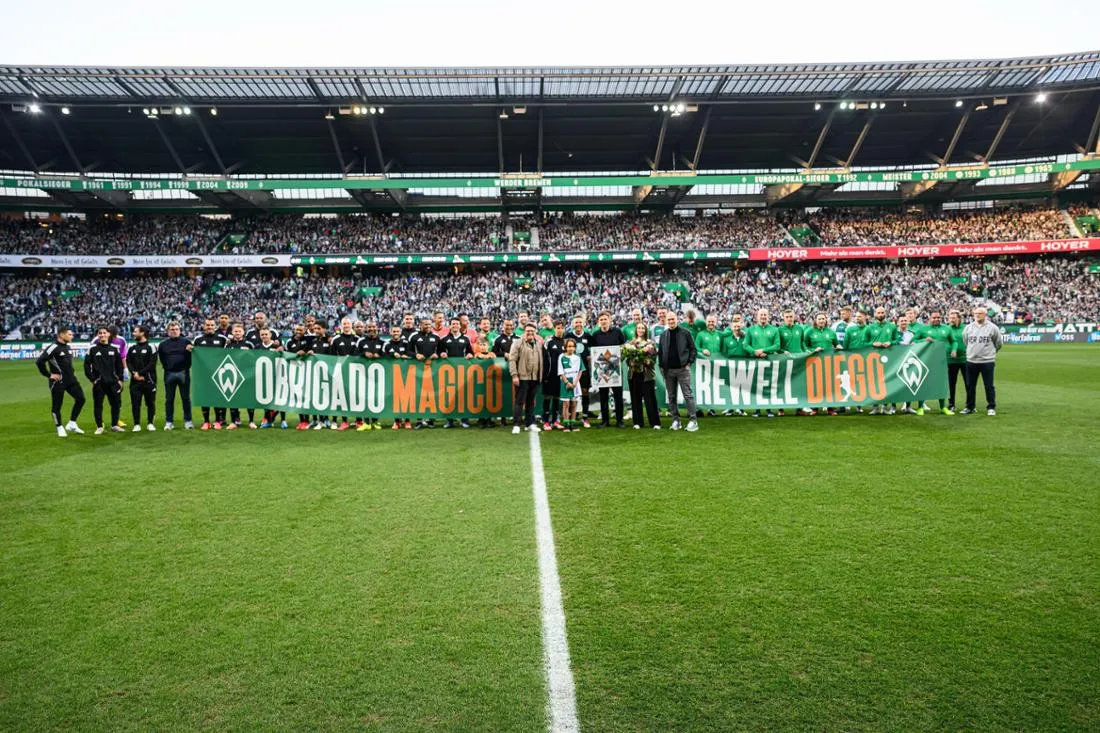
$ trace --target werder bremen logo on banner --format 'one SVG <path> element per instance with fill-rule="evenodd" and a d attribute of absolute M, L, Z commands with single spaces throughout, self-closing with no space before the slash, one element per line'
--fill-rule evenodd
<path fill-rule="evenodd" d="M 222 361 L 211 377 L 217 389 L 227 401 L 231 400 L 236 393 L 246 380 L 245 376 L 237 366 L 231 356 L 227 355 Z"/>
<path fill-rule="evenodd" d="M 899 365 L 897 371 L 897 376 L 906 387 L 915 395 L 928 377 L 930 370 L 926 364 L 913 352 L 909 352 Z"/>

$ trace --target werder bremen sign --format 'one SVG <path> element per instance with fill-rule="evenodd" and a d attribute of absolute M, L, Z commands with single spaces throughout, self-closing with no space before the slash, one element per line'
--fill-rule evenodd
<path fill-rule="evenodd" d="M 417 361 L 323 356 L 303 358 L 272 352 L 196 348 L 193 352 L 192 403 L 212 407 L 262 408 L 308 414 L 361 417 L 460 418 L 511 416 L 514 398 L 505 360 L 436 359 L 429 366 Z M 772 357 L 768 359 L 702 359 L 693 366 L 693 383 L 696 400 L 700 409 L 781 409 L 865 406 L 936 399 L 947 396 L 946 350 L 941 342 L 924 342 L 909 346 Z M 663 379 L 657 374 L 658 402 L 666 404 Z"/>

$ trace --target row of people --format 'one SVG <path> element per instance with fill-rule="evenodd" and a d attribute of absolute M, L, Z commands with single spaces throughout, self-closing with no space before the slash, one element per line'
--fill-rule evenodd
<path fill-rule="evenodd" d="M 78 254 L 95 255 L 259 254 L 276 253 L 299 254 L 508 251 L 537 242 L 537 249 L 553 251 L 599 251 L 645 249 L 711 249 L 796 246 L 800 243 L 788 231 L 790 225 L 809 226 L 814 238 L 829 246 L 987 242 L 1053 239 L 1076 236 L 1059 208 L 1005 208 L 912 213 L 896 209 L 835 208 L 803 213 L 742 209 L 704 216 L 663 215 L 591 214 L 550 215 L 530 222 L 511 221 L 513 232 L 527 232 L 510 242 L 506 234 L 508 225 L 499 216 L 431 216 L 411 218 L 365 214 L 311 216 L 280 214 L 237 220 L 188 215 L 48 220 L 27 219 L 0 221 L 0 252 L 46 255 Z"/>
<path fill-rule="evenodd" d="M 584 315 L 576 315 L 569 325 L 544 313 L 537 324 L 524 312 L 504 321 L 498 334 L 488 318 L 479 319 L 476 330 L 465 317 L 420 319 L 410 312 L 384 337 L 376 323 L 341 320 L 338 332 L 330 338 L 325 325 L 311 315 L 295 326 L 284 344 L 262 313 L 255 313 L 250 329 L 223 316 L 204 319 L 202 334 L 192 340 L 182 336 L 179 323 L 168 324 L 167 337 L 154 346 L 147 326 L 133 328 L 134 343 L 128 346 L 113 327 L 101 326 L 84 360 L 84 374 L 92 384 L 97 434 L 120 431 L 122 392 L 128 377 L 135 432 L 141 432 L 141 409 L 144 404 L 148 430 L 154 430 L 159 366 L 164 371 L 166 430 L 174 429 L 175 395 L 180 393 L 186 430 L 194 427 L 190 397 L 191 352 L 196 348 L 286 351 L 303 358 L 321 354 L 430 361 L 437 359 L 507 359 L 515 390 L 514 431 L 536 428 L 535 393 L 542 388 L 541 429 L 590 427 L 591 353 L 604 346 L 626 347 L 639 358 L 627 360 L 634 428 L 661 426 L 655 395 L 655 370 L 659 364 L 665 377 L 673 429 L 679 429 L 678 391 L 685 396 L 689 432 L 699 429 L 689 373 L 696 358 L 769 358 L 775 355 L 912 344 L 921 340 L 943 342 L 949 364 L 950 399 L 940 400 L 940 411 L 953 415 L 958 377 L 963 374 L 967 392 L 966 413 L 974 410 L 972 378 L 983 377 L 990 414 L 995 414 L 996 402 L 991 369 L 974 365 L 992 361 L 1001 344 L 999 329 L 987 321 L 984 309 L 975 310 L 975 322 L 964 328 L 960 311 L 951 310 L 946 324 L 937 310 L 925 325 L 914 308 L 891 323 L 882 307 L 872 317 L 845 307 L 832 325 L 824 311 L 816 314 L 811 325 L 799 324 L 792 311 L 785 311 L 779 324 L 772 323 L 770 311 L 760 308 L 749 326 L 738 313 L 722 331 L 714 314 L 701 319 L 690 309 L 681 317 L 677 309 L 660 309 L 652 328 L 638 308 L 621 328 L 613 325 L 611 312 L 600 312 L 596 327 L 588 330 Z M 50 380 L 52 413 L 59 436 L 82 432 L 75 423 L 85 400 L 72 366 L 72 329 L 61 328 L 56 341 L 45 348 L 36 362 L 39 371 Z M 602 427 L 609 427 L 613 400 L 616 427 L 623 427 L 625 405 L 621 386 L 598 389 Z M 243 425 L 240 410 L 202 407 L 202 430 L 237 430 Z M 352 426 L 347 416 L 299 415 L 297 430 L 348 429 Z M 248 428 L 288 427 L 286 415 L 267 410 L 257 426 L 255 410 L 246 410 Z M 63 425 L 60 410 L 65 393 L 75 398 L 69 421 Z M 355 426 L 358 431 L 382 429 L 378 421 L 358 419 Z M 413 429 L 410 417 L 394 419 L 391 429 Z M 920 415 L 926 407 L 905 405 L 903 411 Z M 110 407 L 110 423 L 104 423 L 103 402 Z M 894 406 L 880 405 L 873 412 L 894 412 Z M 994 345 L 993 355 L 975 353 Z M 421 419 L 416 428 L 433 426 Z M 481 427 L 493 425 L 483 418 Z"/>

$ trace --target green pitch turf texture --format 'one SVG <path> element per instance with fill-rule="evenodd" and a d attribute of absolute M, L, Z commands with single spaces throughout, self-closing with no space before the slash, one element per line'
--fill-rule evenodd
<path fill-rule="evenodd" d="M 864 730 L 1100 730 L 1100 348 L 1070 345 L 1009 347 L 998 366 L 1000 416 L 704 419 L 699 434 L 595 430 L 541 437 L 582 731 Z M 349 433 L 252 432 L 91 435 L 90 404 L 81 422 L 90 435 L 57 439 L 49 421 L 45 386 L 30 364 L 3 364 L 0 378 L 0 730 L 545 730 L 547 720 L 528 439 L 497 430 Z"/>

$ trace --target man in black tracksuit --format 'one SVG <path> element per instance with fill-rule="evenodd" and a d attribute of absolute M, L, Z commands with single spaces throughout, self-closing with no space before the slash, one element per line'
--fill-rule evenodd
<path fill-rule="evenodd" d="M 384 344 L 382 353 L 384 357 L 395 359 L 407 359 L 412 358 L 408 344 L 402 333 L 402 327 L 395 326 L 390 328 L 390 339 Z M 397 430 L 403 426 L 407 429 L 412 429 L 412 424 L 410 419 L 403 419 L 395 414 L 392 429 Z"/>
<path fill-rule="evenodd" d="M 385 342 L 380 338 L 377 324 L 372 321 L 365 325 L 365 335 L 360 339 L 358 347 L 360 351 L 360 355 L 367 359 L 375 359 L 383 357 Z M 359 426 L 360 430 L 372 429 L 381 430 L 381 426 L 378 418 L 369 418 Z"/>
<path fill-rule="evenodd" d="M 82 435 L 82 431 L 75 422 L 85 402 L 85 396 L 82 388 L 74 373 L 70 345 L 73 337 L 72 330 L 68 328 L 61 328 L 58 333 L 57 340 L 46 347 L 36 360 L 36 365 L 41 374 L 48 378 L 51 397 L 51 411 L 59 437 L 66 437 L 70 431 Z M 61 410 L 64 396 L 67 392 L 74 398 L 68 423 L 63 427 L 61 420 Z"/>
<path fill-rule="evenodd" d="M 447 359 L 468 359 L 473 357 L 474 353 L 473 347 L 468 338 L 462 330 L 460 318 L 452 318 L 450 322 L 450 332 L 439 341 L 439 357 Z M 451 428 L 454 424 L 454 419 L 447 419 L 443 428 Z M 469 423 L 466 418 L 462 418 L 460 424 L 462 428 L 469 428 Z"/>
<path fill-rule="evenodd" d="M 570 339 L 574 341 L 576 346 L 575 354 L 581 358 L 585 368 L 582 373 L 580 382 L 582 391 L 581 408 L 580 412 L 584 427 L 590 427 L 591 412 L 590 406 L 591 366 L 590 354 L 591 335 L 585 328 L 585 318 L 579 315 L 574 317 L 571 330 L 565 335 L 565 339 Z"/>
<path fill-rule="evenodd" d="M 492 352 L 497 358 L 506 359 L 511 349 L 513 342 L 519 338 L 514 332 L 514 320 L 506 319 L 503 323 L 502 333 L 496 338 L 490 346 Z"/>
<path fill-rule="evenodd" d="M 329 346 L 328 353 L 334 356 L 345 356 L 360 355 L 360 337 L 354 333 L 354 323 L 348 318 L 343 318 L 340 324 L 340 332 L 332 338 Z M 339 424 L 336 428 L 341 431 L 350 429 L 348 415 L 339 416 Z M 361 419 L 356 419 L 356 426 L 361 424 Z"/>
<path fill-rule="evenodd" d="M 611 317 L 609 312 L 605 311 L 600 313 L 598 320 L 599 328 L 590 335 L 591 346 L 595 350 L 603 346 L 621 346 L 626 343 L 626 337 L 620 329 L 611 325 Z M 615 401 L 616 428 L 623 428 L 624 407 L 622 386 L 608 387 L 598 389 L 601 407 L 601 427 L 610 427 L 610 420 L 609 398 L 613 393 Z"/>
<path fill-rule="evenodd" d="M 224 349 L 228 340 L 218 333 L 215 319 L 208 318 L 204 321 L 202 334 L 193 340 L 192 347 Z M 215 408 L 215 420 L 212 426 L 210 420 L 210 406 L 201 407 L 203 418 L 202 430 L 221 430 L 226 419 L 226 408 Z"/>
<path fill-rule="evenodd" d="M 312 334 L 308 334 L 304 325 L 300 324 L 294 327 L 292 335 L 285 344 L 284 353 L 292 354 L 301 360 L 313 355 L 313 346 L 315 339 Z M 301 430 L 309 429 L 309 415 L 300 412 L 296 429 Z"/>
<path fill-rule="evenodd" d="M 411 356 L 427 365 L 436 357 L 439 351 L 439 338 L 431 330 L 432 322 L 424 318 L 421 322 L 419 331 L 407 339 Z M 420 429 L 424 427 L 434 427 L 434 420 L 417 420 L 416 429 Z"/>
<path fill-rule="evenodd" d="M 240 350 L 253 350 L 252 344 L 244 338 L 244 329 L 242 324 L 238 323 L 233 325 L 230 338 L 226 343 L 225 349 Z M 241 424 L 241 416 L 239 408 L 230 408 L 229 412 L 230 418 L 230 422 L 227 426 L 227 430 L 235 430 L 239 428 Z M 255 422 L 255 412 L 254 408 L 247 408 L 250 429 L 259 429 Z"/>
<path fill-rule="evenodd" d="M 111 412 L 110 427 L 111 432 L 124 432 L 118 425 L 120 415 L 123 378 L 123 362 L 119 348 L 110 342 L 111 336 L 107 327 L 99 327 L 97 331 L 97 342 L 89 350 L 85 358 L 84 367 L 85 376 L 93 383 L 93 404 L 94 416 L 97 427 L 96 434 L 101 434 L 105 432 L 103 421 L 103 399 L 107 399 Z"/>
<path fill-rule="evenodd" d="M 558 416 L 561 387 L 558 365 L 559 356 L 564 352 L 564 334 L 565 326 L 563 321 L 559 320 L 554 322 L 554 335 L 546 340 L 544 347 L 544 361 L 542 391 L 543 396 L 542 405 L 543 424 L 544 430 L 559 422 Z"/>
<path fill-rule="evenodd" d="M 146 404 L 148 430 L 154 430 L 155 402 L 157 383 L 157 368 L 158 356 L 156 347 L 148 342 L 148 332 L 145 326 L 135 326 L 132 334 L 135 341 L 127 352 L 126 366 L 131 376 L 129 387 L 134 425 L 133 432 L 141 432 L 140 416 L 142 401 Z"/>

